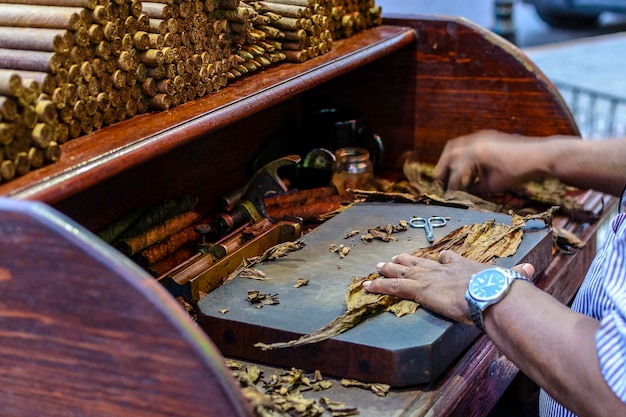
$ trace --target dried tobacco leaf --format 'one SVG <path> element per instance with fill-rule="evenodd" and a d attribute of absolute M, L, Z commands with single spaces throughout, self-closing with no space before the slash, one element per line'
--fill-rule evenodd
<path fill-rule="evenodd" d="M 244 268 L 238 275 L 242 278 L 254 279 L 259 280 L 267 280 L 267 278 L 266 274 L 262 271 L 258 269 L 250 268 Z"/>
<path fill-rule="evenodd" d="M 344 403 L 335 401 L 332 401 L 326 397 L 320 397 L 320 404 L 327 410 L 331 413 L 333 417 L 343 417 L 359 415 L 360 414 L 357 408 L 355 407 L 348 406 Z"/>
<path fill-rule="evenodd" d="M 354 230 L 350 232 L 346 234 L 345 234 L 344 238 L 347 239 L 348 239 L 357 235 L 360 233 L 360 230 Z"/>
<path fill-rule="evenodd" d="M 303 286 L 305 286 L 309 284 L 309 280 L 304 278 L 298 278 L 298 279 L 295 285 L 294 286 L 295 288 L 299 288 Z"/>
<path fill-rule="evenodd" d="M 523 185 L 521 189 L 521 194 L 532 201 L 547 205 L 558 205 L 564 213 L 574 221 L 590 223 L 598 220 L 600 213 L 594 213 L 584 209 L 584 206 L 577 202 L 573 197 L 583 191 L 566 185 L 557 180 L 552 178 L 548 178 L 541 181 L 532 181 Z"/>
<path fill-rule="evenodd" d="M 373 228 L 368 229 L 368 233 L 366 235 L 362 235 L 361 239 L 364 243 L 368 243 L 376 239 L 385 242 L 396 241 L 398 238 L 390 236 L 394 233 L 404 232 L 404 231 L 408 230 L 408 223 L 405 221 L 401 221 L 396 225 L 389 224 L 385 226 L 380 226 Z"/>
<path fill-rule="evenodd" d="M 572 233 L 563 228 L 554 227 L 553 230 L 553 240 L 554 244 L 553 247 L 558 249 L 566 253 L 574 253 L 573 249 L 582 249 L 586 244 Z"/>
<path fill-rule="evenodd" d="M 362 286 L 362 282 L 367 279 L 372 280 L 379 276 L 376 272 L 365 278 L 359 278 L 353 277 L 345 297 L 346 312 L 315 332 L 303 336 L 298 339 L 286 342 L 279 342 L 271 344 L 257 343 L 253 346 L 266 350 L 305 345 L 322 341 L 351 329 L 367 317 L 385 311 L 391 306 L 397 303 L 400 299 L 391 296 L 366 292 Z"/>
<path fill-rule="evenodd" d="M 379 396 L 384 397 L 390 390 L 390 385 L 386 384 L 378 383 L 365 383 L 360 381 L 349 379 L 341 379 L 341 385 L 345 387 L 357 387 L 370 390 Z"/>
<path fill-rule="evenodd" d="M 252 304 L 256 305 L 257 309 L 265 305 L 273 305 L 280 304 L 278 298 L 278 294 L 271 294 L 263 293 L 258 290 L 249 290 L 247 294 L 247 300 Z"/>
<path fill-rule="evenodd" d="M 343 244 L 338 245 L 334 244 L 330 244 L 329 251 L 333 253 L 338 253 L 341 259 L 345 258 L 348 254 L 350 252 L 351 248 L 343 245 Z"/>
<path fill-rule="evenodd" d="M 223 282 L 227 282 L 233 279 L 244 270 L 265 261 L 273 261 L 288 255 L 289 253 L 305 248 L 306 244 L 303 240 L 297 240 L 298 241 L 280 243 L 268 249 L 261 255 L 245 259 L 241 263 Z"/>

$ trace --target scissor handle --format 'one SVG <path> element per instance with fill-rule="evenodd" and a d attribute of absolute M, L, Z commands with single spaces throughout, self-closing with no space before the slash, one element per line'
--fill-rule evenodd
<path fill-rule="evenodd" d="M 442 227 L 446 225 L 447 221 L 444 217 L 438 216 L 433 216 L 428 219 L 429 222 L 432 227 Z"/>
<path fill-rule="evenodd" d="M 433 243 L 434 239 L 433 227 L 442 227 L 446 225 L 447 221 L 444 217 L 438 216 L 432 216 L 427 219 L 422 217 L 413 216 L 409 221 L 409 226 L 416 228 L 424 228 L 425 230 L 426 236 L 429 243 Z"/>
<path fill-rule="evenodd" d="M 411 227 L 418 228 L 425 228 L 427 223 L 427 219 L 426 218 L 414 216 L 409 220 L 409 224 Z"/>

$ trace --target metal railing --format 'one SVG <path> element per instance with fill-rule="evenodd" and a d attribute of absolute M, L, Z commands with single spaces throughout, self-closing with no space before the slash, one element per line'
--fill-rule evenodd
<path fill-rule="evenodd" d="M 585 88 L 571 85 L 555 81 L 555 85 L 568 105 L 579 128 L 581 135 L 584 139 L 600 139 L 622 137 L 626 137 L 626 98 L 595 91 Z"/>

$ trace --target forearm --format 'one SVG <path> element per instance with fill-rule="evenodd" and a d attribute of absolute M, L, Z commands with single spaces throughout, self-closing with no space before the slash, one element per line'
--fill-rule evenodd
<path fill-rule="evenodd" d="M 596 141 L 584 140 L 574 140 L 570 138 L 555 137 L 549 139 L 545 142 L 536 144 L 530 154 L 537 159 L 544 175 L 554 177 L 567 184 L 584 189 L 593 189 L 620 197 L 626 182 L 626 138 Z"/>
<path fill-rule="evenodd" d="M 558 401 L 567 406 L 580 416 L 605 416 L 626 415 L 626 406 L 618 399 L 605 382 L 600 372 L 594 336 L 599 323 L 595 320 L 572 311 L 547 294 L 526 283 L 516 282 L 511 288 L 510 293 L 500 302 L 486 310 L 484 318 L 486 332 L 502 352 L 519 366 L 521 370 L 543 388 Z"/>

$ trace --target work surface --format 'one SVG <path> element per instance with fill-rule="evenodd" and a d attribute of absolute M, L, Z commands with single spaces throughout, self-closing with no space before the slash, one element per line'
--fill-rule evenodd
<path fill-rule="evenodd" d="M 423 229 L 409 227 L 407 231 L 392 234 L 398 239 L 390 242 L 376 241 L 364 244 L 359 237 L 369 229 L 407 221 L 413 216 L 429 217 L 437 215 L 450 218 L 446 226 L 434 229 L 435 241 L 466 224 L 481 223 L 493 219 L 500 223 L 511 224 L 510 216 L 506 215 L 435 206 L 391 203 L 364 203 L 352 207 L 303 237 L 306 247 L 274 262 L 264 264 L 259 267 L 267 276 L 267 280 L 260 281 L 238 277 L 212 292 L 198 302 L 202 316 L 201 325 L 225 355 L 277 365 L 312 370 L 318 369 L 326 374 L 372 382 L 382 382 L 398 387 L 427 383 L 437 377 L 479 334 L 474 327 L 453 323 L 421 308 L 414 314 L 399 318 L 390 313 L 384 313 L 368 319 L 354 328 L 329 340 L 302 347 L 263 351 L 253 345 L 257 342 L 270 343 L 294 339 L 317 330 L 345 312 L 344 296 L 351 277 L 364 277 L 375 271 L 375 264 L 401 252 L 410 252 L 428 245 Z M 551 232 L 540 222 L 531 222 L 525 231 L 522 243 L 515 256 L 498 260 L 498 265 L 509 266 L 525 261 L 531 261 L 540 269 L 551 261 Z M 278 296 L 280 304 L 258 308 L 245 300 L 251 289 Z M 344 259 L 329 250 L 331 244 L 348 246 L 352 249 Z M 309 279 L 309 284 L 299 288 L 293 287 L 299 278 Z M 361 231 L 355 236 L 345 239 L 346 235 L 355 230 Z"/>

